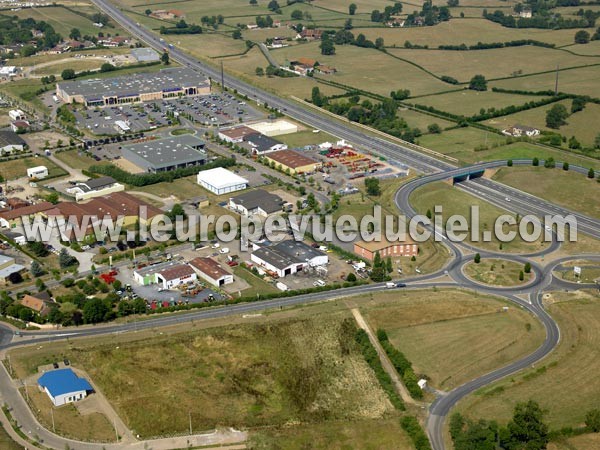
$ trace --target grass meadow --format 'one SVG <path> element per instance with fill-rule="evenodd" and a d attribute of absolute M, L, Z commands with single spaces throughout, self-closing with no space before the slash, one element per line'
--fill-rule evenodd
<path fill-rule="evenodd" d="M 376 294 L 361 306 L 371 327 L 385 329 L 395 347 L 402 351 L 412 363 L 416 373 L 428 375 L 430 384 L 439 389 L 448 390 L 476 377 L 488 372 L 532 351 L 542 342 L 544 333 L 541 325 L 532 316 L 516 307 L 510 306 L 508 312 L 501 311 L 506 303 L 491 297 L 482 296 L 471 291 L 449 290 L 408 291 Z"/>

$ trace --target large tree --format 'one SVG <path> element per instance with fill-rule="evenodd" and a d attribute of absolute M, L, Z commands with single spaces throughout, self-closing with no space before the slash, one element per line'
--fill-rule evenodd
<path fill-rule="evenodd" d="M 357 9 L 357 5 L 355 3 L 351 3 L 349 6 L 349 15 L 353 15 L 355 14 Z"/>
<path fill-rule="evenodd" d="M 501 447 L 506 450 L 520 450 L 524 449 L 531 450 L 540 450 L 545 449 L 549 440 L 548 433 L 548 427 L 543 421 L 543 413 L 539 405 L 535 402 L 531 400 L 526 403 L 518 403 L 515 408 L 513 418 L 508 424 L 506 429 L 501 432 L 500 441 Z"/>
<path fill-rule="evenodd" d="M 335 47 L 333 41 L 329 35 L 324 35 L 321 42 L 320 47 L 322 56 L 323 55 L 334 55 L 335 53 Z"/>
<path fill-rule="evenodd" d="M 474 76 L 473 76 L 469 84 L 469 89 L 479 91 L 486 91 L 487 89 L 487 82 L 484 76 L 479 74 Z"/>
<path fill-rule="evenodd" d="M 569 115 L 567 109 L 563 104 L 557 103 L 552 106 L 546 113 L 546 126 L 550 128 L 557 129 L 562 125 L 566 124 L 566 119 Z"/>
<path fill-rule="evenodd" d="M 85 322 L 93 324 L 101 322 L 105 319 L 106 315 L 109 311 L 107 306 L 101 299 L 93 298 L 85 302 L 83 309 L 83 318 Z"/>
<path fill-rule="evenodd" d="M 590 40 L 590 33 L 584 30 L 581 30 L 577 32 L 576 33 L 574 37 L 574 42 L 577 44 L 587 44 Z"/>

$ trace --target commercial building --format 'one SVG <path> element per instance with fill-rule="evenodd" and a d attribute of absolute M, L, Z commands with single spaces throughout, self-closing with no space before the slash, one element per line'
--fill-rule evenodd
<path fill-rule="evenodd" d="M 26 269 L 24 266 L 15 263 L 15 259 L 9 256 L 0 253 L 0 283 L 4 284 L 8 283 L 11 275 L 15 273 L 19 273 Z"/>
<path fill-rule="evenodd" d="M 281 150 L 279 151 L 272 152 L 265 156 L 266 160 L 270 163 L 274 163 L 275 167 L 285 172 L 289 171 L 291 175 L 295 174 L 310 173 L 314 172 L 321 167 L 321 163 L 318 161 L 294 150 Z"/>
<path fill-rule="evenodd" d="M 258 132 L 254 129 L 244 125 L 236 127 L 227 129 L 221 129 L 218 134 L 219 138 L 227 142 L 234 143 L 239 143 L 243 141 L 245 137 L 254 134 Z"/>
<path fill-rule="evenodd" d="M 0 67 L 0 77 L 12 77 L 17 75 L 18 73 L 18 68 L 15 66 L 4 66 Z"/>
<path fill-rule="evenodd" d="M 171 289 L 183 284 L 194 282 L 198 279 L 196 273 L 188 264 L 178 264 L 171 267 L 166 268 L 157 273 L 156 274 L 156 282 L 161 285 L 165 289 Z"/>
<path fill-rule="evenodd" d="M 98 106 L 102 107 L 151 101 L 182 97 L 189 97 L 210 94 L 210 80 L 204 76 L 188 68 L 172 68 L 153 73 L 140 73 L 128 76 L 98 79 L 77 80 L 57 83 L 56 88 L 56 96 L 66 103 L 79 103 L 89 106 Z"/>
<path fill-rule="evenodd" d="M 243 216 L 250 216 L 257 215 L 265 217 L 271 214 L 282 211 L 282 206 L 285 202 L 277 195 L 261 189 L 257 189 L 242 194 L 238 196 L 230 198 L 229 203 L 229 207 Z"/>
<path fill-rule="evenodd" d="M 12 122 L 11 123 L 11 130 L 16 133 L 19 133 L 24 132 L 28 130 L 30 126 L 29 122 L 25 120 L 20 120 Z"/>
<path fill-rule="evenodd" d="M 131 55 L 135 58 L 137 62 L 144 63 L 151 62 L 155 62 L 160 60 L 160 56 L 154 49 L 150 48 L 146 48 L 142 47 L 143 48 L 135 48 L 131 50 Z"/>
<path fill-rule="evenodd" d="M 376 253 L 379 252 L 379 254 L 382 258 L 407 256 L 409 257 L 418 255 L 418 244 L 411 240 L 407 237 L 406 241 L 391 242 L 383 238 L 378 241 L 373 241 L 369 242 L 365 241 L 359 241 L 354 243 L 354 253 L 363 258 L 370 261 L 373 261 Z"/>
<path fill-rule="evenodd" d="M 24 140 L 17 134 L 11 130 L 0 130 L 0 154 L 9 154 L 15 151 L 21 151 L 25 149 L 26 144 Z"/>
<path fill-rule="evenodd" d="M 244 141 L 247 142 L 250 148 L 254 154 L 259 155 L 279 150 L 283 150 L 287 149 L 287 145 L 275 139 L 257 132 L 256 133 L 248 135 L 244 137 Z"/>
<path fill-rule="evenodd" d="M 26 115 L 23 111 L 19 109 L 14 109 L 16 110 L 10 110 L 8 114 L 12 121 L 26 120 L 27 119 Z"/>
<path fill-rule="evenodd" d="M 67 193 L 74 195 L 77 202 L 88 200 L 96 197 L 100 197 L 112 193 L 124 191 L 125 187 L 110 176 L 106 176 L 102 177 L 89 179 L 87 181 L 78 183 L 74 187 L 66 189 Z"/>
<path fill-rule="evenodd" d="M 62 238 L 70 241 L 73 237 L 74 228 L 88 222 L 87 233 L 93 232 L 93 224 L 102 222 L 105 218 L 116 222 L 121 217 L 123 227 L 134 225 L 139 219 L 140 224 L 147 224 L 155 217 L 163 214 L 161 210 L 145 202 L 130 194 L 123 192 L 116 192 L 100 197 L 94 198 L 85 203 L 63 202 L 59 203 L 51 210 L 44 213 L 48 218 L 52 218 L 58 223 L 68 223 L 69 226 L 63 227 L 64 234 Z"/>
<path fill-rule="evenodd" d="M 248 187 L 248 180 L 226 169 L 220 167 L 199 172 L 197 176 L 197 181 L 199 185 L 212 192 L 218 195 L 229 193 L 245 189 Z"/>
<path fill-rule="evenodd" d="M 36 179 L 38 180 L 46 178 L 49 174 L 48 169 L 46 166 L 35 166 L 37 167 L 28 168 L 26 172 L 29 179 Z"/>
<path fill-rule="evenodd" d="M 204 150 L 205 142 L 197 137 L 192 135 L 184 135 L 179 136 L 147 141 L 139 143 L 123 146 L 122 151 L 123 157 L 145 171 L 146 172 L 154 173 L 174 170 L 191 166 L 202 165 L 206 162 L 207 156 Z"/>
<path fill-rule="evenodd" d="M 29 205 L 0 212 L 0 227 L 5 228 L 10 228 L 22 224 L 22 217 L 27 217 L 31 220 L 42 215 L 48 211 L 55 208 L 55 207 L 52 203 L 43 201 L 34 205 Z"/>
<path fill-rule="evenodd" d="M 89 393 L 93 392 L 93 388 L 86 379 L 78 377 L 71 368 L 62 369 L 45 372 L 38 380 L 38 387 L 48 395 L 54 406 L 60 406 L 66 404 L 75 402 L 84 399 Z"/>
<path fill-rule="evenodd" d="M 275 275 L 279 277 L 284 277 L 304 270 L 309 267 L 316 267 L 328 264 L 328 255 L 304 243 L 293 240 L 288 240 L 273 244 L 264 245 L 260 246 L 255 244 L 255 248 L 251 255 L 251 261 Z"/>
<path fill-rule="evenodd" d="M 214 286 L 219 287 L 223 286 L 227 284 L 233 283 L 234 279 L 233 275 L 226 270 L 221 264 L 210 258 L 207 257 L 203 258 L 199 257 L 191 260 L 189 263 L 192 268 L 200 277 Z"/>
<path fill-rule="evenodd" d="M 189 265 L 176 262 L 167 262 L 141 268 L 133 272 L 133 276 L 134 280 L 141 285 L 160 284 L 163 289 L 171 289 L 183 284 L 196 281 L 197 277 L 196 272 Z"/>
<path fill-rule="evenodd" d="M 267 136 L 274 136 L 293 133 L 298 132 L 298 126 L 293 123 L 283 119 L 272 121 L 268 121 L 251 124 L 248 125 L 248 127 L 258 132 Z"/>

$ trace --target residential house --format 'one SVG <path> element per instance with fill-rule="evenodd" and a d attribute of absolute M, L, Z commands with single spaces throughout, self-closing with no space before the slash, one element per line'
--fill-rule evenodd
<path fill-rule="evenodd" d="M 27 294 L 21 299 L 21 305 L 22 305 L 36 312 L 41 316 L 46 316 L 51 310 L 53 306 L 58 307 L 47 292 L 42 292 L 35 295 L 31 295 Z"/>
<path fill-rule="evenodd" d="M 517 137 L 521 137 L 525 136 L 530 137 L 534 137 L 540 135 L 540 130 L 532 127 L 520 125 L 515 125 L 511 127 L 502 131 L 503 134 L 510 136 Z"/>

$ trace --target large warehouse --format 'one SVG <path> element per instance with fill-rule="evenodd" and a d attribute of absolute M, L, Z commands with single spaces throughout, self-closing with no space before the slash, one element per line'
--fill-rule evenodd
<path fill-rule="evenodd" d="M 212 169 L 198 172 L 197 180 L 198 184 L 208 190 L 218 195 L 229 193 L 245 189 L 248 187 L 248 180 L 224 168 L 219 167 Z"/>
<path fill-rule="evenodd" d="M 287 149 L 268 153 L 265 157 L 268 163 L 275 163 L 275 167 L 286 172 L 288 171 L 292 174 L 309 173 L 315 172 L 321 166 L 320 162 L 297 151 Z"/>
<path fill-rule="evenodd" d="M 206 162 L 207 156 L 204 150 L 205 142 L 197 137 L 192 135 L 182 135 L 180 136 L 154 140 L 123 146 L 122 151 L 123 157 L 146 172 L 154 173 L 172 170 L 198 165 L 202 165 Z"/>
<path fill-rule="evenodd" d="M 142 102 L 172 98 L 197 96 L 210 94 L 210 80 L 194 71 L 187 68 L 169 68 L 153 73 L 140 73 L 126 76 L 98 79 L 77 80 L 57 83 L 56 88 L 56 95 L 63 101 L 67 103 L 79 103 L 88 106 L 109 106 Z"/>

